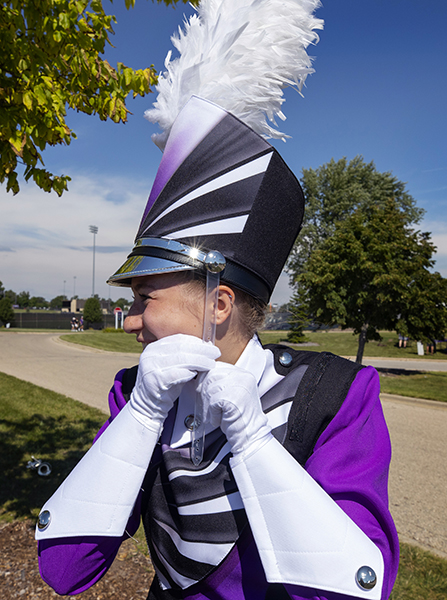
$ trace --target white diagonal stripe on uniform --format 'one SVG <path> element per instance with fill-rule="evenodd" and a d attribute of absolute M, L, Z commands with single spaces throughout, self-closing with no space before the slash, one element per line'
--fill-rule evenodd
<path fill-rule="evenodd" d="M 156 521 L 159 526 L 166 531 L 175 545 L 178 551 L 185 557 L 195 561 L 215 565 L 219 564 L 222 560 L 234 546 L 234 543 L 228 543 L 218 544 L 199 542 L 192 542 L 182 539 L 178 533 L 168 525 L 159 521 Z"/>
<path fill-rule="evenodd" d="M 199 477 L 203 475 L 207 474 L 211 472 L 217 467 L 218 467 L 223 458 L 231 452 L 231 450 L 228 442 L 227 441 L 214 459 L 206 468 L 196 471 L 192 471 L 184 469 L 180 469 L 172 472 L 168 474 L 168 479 L 171 481 L 177 478 L 182 476 L 193 477 Z"/>
<path fill-rule="evenodd" d="M 178 507 L 178 513 L 183 516 L 196 515 L 204 515 L 222 513 L 244 508 L 244 506 L 239 492 L 235 492 L 230 494 L 206 501 Z"/>

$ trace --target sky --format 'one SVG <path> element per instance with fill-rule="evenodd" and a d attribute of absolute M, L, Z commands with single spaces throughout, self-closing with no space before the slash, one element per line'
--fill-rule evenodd
<path fill-rule="evenodd" d="M 437 248 L 435 269 L 447 278 L 447 88 L 445 68 L 447 53 L 447 1 L 439 0 L 325 0 L 315 15 L 326 22 L 318 44 L 307 51 L 314 59 L 315 73 L 308 77 L 302 97 L 292 89 L 286 90 L 283 111 L 287 118 L 280 129 L 292 137 L 285 142 L 272 142 L 299 178 L 303 168 L 316 168 L 332 159 L 362 155 L 366 162 L 373 161 L 380 172 L 389 171 L 406 185 L 406 189 L 426 212 L 419 226 L 422 231 L 430 231 Z M 41 191 L 32 183 L 22 183 L 20 193 L 14 196 L 0 185 L 0 278 L 5 288 L 51 299 L 58 295 L 89 297 L 94 292 L 105 298 L 131 297 L 128 290 L 107 286 L 106 279 L 121 265 L 131 248 L 161 156 L 150 137 L 159 128 L 142 118 L 144 111 L 152 106 L 155 94 L 143 98 L 129 99 L 127 105 L 132 113 L 127 124 L 103 123 L 97 117 L 70 112 L 66 120 L 77 136 L 70 146 L 50 148 L 43 155 L 46 167 L 54 173 L 71 175 L 72 180 L 62 198 Z M 123 0 L 103 1 L 105 9 L 118 17 L 112 44 L 105 56 L 114 67 L 118 60 L 135 69 L 153 65 L 162 72 L 165 55 L 172 48 L 170 37 L 182 23 L 184 14 L 191 14 L 191 7 L 183 5 L 173 8 L 143 0 L 136 0 L 136 8 L 126 11 Z M 290 298 L 288 276 L 283 274 L 272 297 L 272 303 L 283 304 Z M 93 283 L 93 238 L 89 225 L 96 225 L 95 279 Z"/>

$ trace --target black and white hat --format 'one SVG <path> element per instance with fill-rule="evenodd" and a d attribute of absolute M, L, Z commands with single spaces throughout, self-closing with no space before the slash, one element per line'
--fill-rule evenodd
<path fill-rule="evenodd" d="M 220 279 L 237 287 L 264 301 L 268 301 L 299 231 L 304 209 L 303 193 L 296 178 L 273 147 L 269 143 L 238 119 L 218 106 L 193 96 L 181 112 L 173 125 L 135 241 L 135 246 L 124 264 L 107 282 L 112 285 L 129 286 L 132 277 L 191 269 L 204 269 L 203 261 L 208 251 L 217 249 L 226 258 L 226 266 Z"/>
<path fill-rule="evenodd" d="M 263 0 L 224 0 L 220 10 L 229 12 L 222 19 L 207 8 L 207 0 L 202 0 L 198 10 L 199 15 L 186 24 L 186 33 L 173 40 L 181 55 L 179 60 L 165 63 L 168 70 L 160 79 L 158 86 L 159 96 L 148 118 L 159 123 L 164 131 L 156 140 L 164 152 L 135 240 L 135 245 L 124 264 L 108 281 L 110 285 L 129 286 L 134 277 L 193 269 L 205 272 L 205 257 L 209 251 L 220 251 L 227 263 L 220 279 L 263 301 L 268 301 L 300 229 L 304 211 L 304 199 L 300 185 L 277 151 L 264 137 L 285 137 L 271 127 L 275 115 L 281 117 L 282 89 L 287 84 L 301 88 L 307 75 L 314 70 L 304 48 L 319 38 L 313 30 L 322 28 L 322 22 L 311 15 L 320 0 L 281 0 L 281 10 L 288 12 L 277 19 L 278 6 Z M 199 38 L 204 49 L 196 56 Z M 253 68 L 246 68 L 251 55 Z M 259 38 L 264 42 L 259 49 Z"/>

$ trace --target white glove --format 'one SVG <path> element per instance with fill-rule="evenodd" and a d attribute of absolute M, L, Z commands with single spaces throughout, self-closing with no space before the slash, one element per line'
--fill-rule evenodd
<path fill-rule="evenodd" d="M 141 354 L 136 382 L 129 401 L 131 414 L 144 426 L 159 434 L 165 419 L 174 402 L 178 398 L 185 383 L 193 379 L 198 372 L 207 372 L 215 366 L 215 361 L 220 355 L 220 350 L 212 344 L 203 342 L 200 338 L 182 334 L 177 334 L 160 339 L 148 345 Z"/>
<path fill-rule="evenodd" d="M 271 430 L 267 418 L 262 409 L 255 377 L 249 372 L 235 366 L 224 363 L 216 363 L 216 367 L 206 375 L 200 389 L 204 404 L 204 414 L 208 414 L 208 418 L 214 427 L 219 426 L 227 438 L 234 455 L 251 454 L 272 438 Z"/>

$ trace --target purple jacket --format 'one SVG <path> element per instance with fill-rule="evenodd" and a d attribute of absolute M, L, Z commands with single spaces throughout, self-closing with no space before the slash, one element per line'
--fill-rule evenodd
<path fill-rule="evenodd" d="M 385 576 L 382 599 L 388 598 L 397 574 L 399 549 L 397 535 L 388 507 L 387 483 L 391 450 L 389 437 L 379 398 L 379 378 L 374 369 L 369 367 L 359 371 L 339 411 L 318 440 L 312 453 L 305 466 L 308 472 L 380 549 L 384 558 Z M 48 540 L 39 542 L 39 565 L 42 578 L 59 594 L 77 594 L 87 589 L 102 577 L 114 560 L 123 538 L 97 537 Z M 252 535 L 248 529 L 240 538 L 222 564 L 208 577 L 183 591 L 185 600 L 259 600 L 265 597 L 268 585 Z M 109 396 L 110 418 L 97 434 L 95 441 L 126 403 L 121 389 L 124 370 L 118 373 Z M 287 592 L 293 600 L 311 599 L 346 600 L 346 596 L 308 588 L 286 585 Z M 140 524 L 140 512 L 138 502 L 127 526 L 127 533 L 132 536 Z"/>

